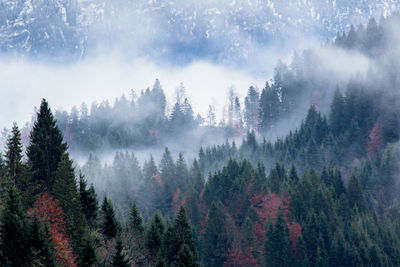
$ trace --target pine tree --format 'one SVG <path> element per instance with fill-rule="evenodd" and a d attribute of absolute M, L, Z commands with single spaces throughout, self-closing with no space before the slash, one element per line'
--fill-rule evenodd
<path fill-rule="evenodd" d="M 20 166 L 22 157 L 22 153 L 21 134 L 18 127 L 16 123 L 14 123 L 12 129 L 12 134 L 9 138 L 7 143 L 6 160 L 6 165 L 9 175 L 12 179 L 13 180 L 15 185 L 17 185 L 17 177 L 20 172 Z"/>
<path fill-rule="evenodd" d="M 80 254 L 79 262 L 79 266 L 82 267 L 92 267 L 97 261 L 96 247 L 93 239 L 90 235 L 89 233 L 86 233 L 84 237 L 82 239 L 80 251 L 79 256 Z"/>
<path fill-rule="evenodd" d="M 67 233 L 71 238 L 74 251 L 79 252 L 80 242 L 86 230 L 87 225 L 82 209 L 79 192 L 77 186 L 77 182 L 75 176 L 74 169 L 67 153 L 64 153 L 55 174 L 55 181 L 52 187 L 52 192 L 55 198 L 59 200 L 60 205 L 65 215 L 67 222 Z"/>
<path fill-rule="evenodd" d="M 145 243 L 147 248 L 154 259 L 156 259 L 157 255 L 159 254 L 162 244 L 162 239 L 164 234 L 165 228 L 164 222 L 163 221 L 159 213 L 157 212 L 156 212 L 153 217 L 151 222 L 149 226 L 147 227 L 145 235 Z"/>
<path fill-rule="evenodd" d="M 98 203 L 96 194 L 93 185 L 91 185 L 87 190 L 87 182 L 85 178 L 81 172 L 79 174 L 79 186 L 80 200 L 82 208 L 83 213 L 85 214 L 86 220 L 89 226 L 93 228 L 94 227 L 98 212 Z"/>
<path fill-rule="evenodd" d="M 330 115 L 329 119 L 330 125 L 332 131 L 336 136 L 344 132 L 346 126 L 345 121 L 345 100 L 339 89 L 340 88 L 337 88 L 334 93 L 333 99 L 332 101 Z"/>
<path fill-rule="evenodd" d="M 181 267 L 197 267 L 198 265 L 196 259 L 196 257 L 194 256 L 192 251 L 187 244 L 184 244 L 181 248 L 178 253 L 177 262 L 176 266 Z"/>
<path fill-rule="evenodd" d="M 29 227 L 28 242 L 30 250 L 31 260 L 32 264 L 43 264 L 43 266 L 55 267 L 56 265 L 55 261 L 54 248 L 49 230 L 47 226 L 42 224 L 37 216 L 38 215 L 34 215 L 31 223 Z"/>
<path fill-rule="evenodd" d="M 115 267 L 130 267 L 129 261 L 126 257 L 125 252 L 124 253 L 122 242 L 120 238 L 117 238 L 116 243 L 115 250 L 115 254 L 113 257 L 112 266 Z"/>
<path fill-rule="evenodd" d="M 139 266 L 143 266 L 147 263 L 146 259 L 146 255 L 144 237 L 144 231 L 143 220 L 135 203 L 136 202 L 132 202 L 132 207 L 129 214 L 129 218 L 127 223 L 125 236 L 125 241 L 124 243 L 127 250 L 128 255 L 135 264 Z"/>
<path fill-rule="evenodd" d="M 203 259 L 206 259 L 207 266 L 213 267 L 222 266 L 226 259 L 226 253 L 231 245 L 231 240 L 228 233 L 227 224 L 227 218 L 225 214 L 223 209 L 223 205 L 219 202 L 218 204 L 212 203 L 212 204 L 208 213 L 208 219 L 203 238 L 203 246 L 202 250 L 204 254 Z"/>
<path fill-rule="evenodd" d="M 259 93 L 257 89 L 252 86 L 248 89 L 248 93 L 245 99 L 245 115 L 244 113 L 246 125 L 248 129 L 257 129 L 258 127 L 258 123 L 259 101 Z"/>
<path fill-rule="evenodd" d="M 53 185 L 55 178 L 55 173 L 61 160 L 62 156 L 67 150 L 67 145 L 63 141 L 63 136 L 57 125 L 52 113 L 45 99 L 43 99 L 37 117 L 30 135 L 30 143 L 27 149 L 28 162 L 31 166 L 33 174 L 33 180 L 40 182 L 43 188 L 48 191 L 52 190 Z"/>
<path fill-rule="evenodd" d="M 111 239 L 115 237 L 119 231 L 119 225 L 117 220 L 115 217 L 115 213 L 114 208 L 110 200 L 105 196 L 104 197 L 101 209 L 102 210 L 103 220 L 101 225 L 101 229 L 103 234 L 106 239 Z"/>
<path fill-rule="evenodd" d="M 29 250 L 28 243 L 27 224 L 25 216 L 22 208 L 20 196 L 18 190 L 12 185 L 10 185 L 7 191 L 7 197 L 4 208 L 1 215 L 0 236 L 1 236 L 0 249 L 2 256 L 0 259 L 2 266 L 8 266 L 15 267 L 28 266 L 29 258 L 29 253 L 26 252 Z"/>
<path fill-rule="evenodd" d="M 139 236 L 143 235 L 144 231 L 143 220 L 140 214 L 135 202 L 133 202 L 132 205 L 129 215 L 129 219 L 128 224 L 127 226 L 130 231 L 135 231 Z"/>
<path fill-rule="evenodd" d="M 351 208 L 357 207 L 358 211 L 362 212 L 366 210 L 366 206 L 361 186 L 357 177 L 353 174 L 350 178 L 348 186 L 348 197 L 349 203 Z"/>
<path fill-rule="evenodd" d="M 182 205 L 177 216 L 175 220 L 174 226 L 174 230 L 176 235 L 177 245 L 178 251 L 175 251 L 177 257 L 179 252 L 179 251 L 182 247 L 182 246 L 186 245 L 190 251 L 191 259 L 195 262 L 197 262 L 197 253 L 195 245 L 191 227 L 186 215 L 185 209 L 184 209 Z"/>
<path fill-rule="evenodd" d="M 293 263 L 292 245 L 289 236 L 289 231 L 280 209 L 278 211 L 275 223 L 272 230 L 272 224 L 268 229 L 266 234 L 265 253 L 266 262 L 267 266 L 291 266 Z"/>

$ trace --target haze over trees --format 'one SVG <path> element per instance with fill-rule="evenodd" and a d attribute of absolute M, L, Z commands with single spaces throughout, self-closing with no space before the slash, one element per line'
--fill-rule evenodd
<path fill-rule="evenodd" d="M 399 70 L 389 44 L 395 42 L 390 29 L 400 21 L 394 14 L 378 24 L 371 19 L 365 30 L 361 27 L 339 35 L 326 49 L 342 49 L 363 54 L 376 64 L 366 75 L 348 79 L 344 85 L 324 80 L 329 74 L 319 70 L 323 59 L 317 50 L 310 49 L 294 56 L 290 67 L 278 61 L 273 79 L 265 84 L 264 88 L 249 87 L 247 95 L 241 100 L 230 90 L 224 117 L 217 124 L 213 107 L 209 106 L 207 119 L 196 116 L 189 99 L 180 93 L 170 111 L 160 81 L 156 80 L 154 86 L 130 97 L 120 96 L 112 106 L 107 102 L 91 105 L 90 112 L 86 104 L 69 112 L 52 111 L 47 100 L 42 100 L 30 132 L 28 145 L 24 147 L 20 129 L 14 123 L 0 166 L 0 261 L 3 266 L 277 266 L 400 266 L 400 186 L 399 179 L 400 145 L 400 111 L 397 74 Z M 192 159 L 181 153 L 175 154 L 165 145 L 175 140 L 192 142 L 217 136 L 225 137 L 226 143 L 211 138 L 208 145 L 199 147 Z M 149 154 L 144 161 L 137 158 L 135 148 L 163 148 L 160 160 Z M 271 138 L 272 134 L 304 114 L 299 123 L 278 138 Z M 116 150 L 112 163 L 105 163 L 95 154 L 108 149 Z M 79 151 L 89 154 L 87 161 L 79 167 L 70 155 Z"/>

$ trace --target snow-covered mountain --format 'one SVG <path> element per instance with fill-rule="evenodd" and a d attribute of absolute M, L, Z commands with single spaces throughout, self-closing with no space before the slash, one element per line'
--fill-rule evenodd
<path fill-rule="evenodd" d="M 396 11 L 400 6 L 400 0 L 205 0 L 199 1 L 189 0 L 0 0 L 0 50 L 5 53 L 13 53 L 36 57 L 79 59 L 92 51 L 107 51 L 111 49 L 119 49 L 128 55 L 137 55 L 150 54 L 157 57 L 172 57 L 176 59 L 185 59 L 194 57 L 209 58 L 216 60 L 235 57 L 246 58 L 253 47 L 262 47 L 277 42 L 309 36 L 315 36 L 321 40 L 333 37 L 337 31 L 344 31 L 351 24 L 365 23 L 370 17 L 378 18 Z"/>

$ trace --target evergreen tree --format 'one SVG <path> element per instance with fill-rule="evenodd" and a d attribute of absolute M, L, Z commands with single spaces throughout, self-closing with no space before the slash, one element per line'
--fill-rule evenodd
<path fill-rule="evenodd" d="M 146 255 L 144 238 L 144 231 L 143 220 L 134 201 L 129 214 L 129 218 L 127 224 L 125 236 L 125 245 L 129 257 L 135 264 L 139 266 L 143 266 L 147 263 L 146 259 Z"/>
<path fill-rule="evenodd" d="M 162 238 L 164 234 L 165 228 L 164 222 L 163 221 L 159 213 L 157 211 L 154 215 L 150 224 L 146 230 L 145 237 L 145 243 L 147 248 L 151 254 L 155 260 L 160 251 L 162 243 Z"/>
<path fill-rule="evenodd" d="M 259 93 L 257 89 L 252 86 L 248 89 L 248 93 L 246 98 L 245 99 L 245 115 L 244 113 L 246 125 L 249 129 L 258 129 L 258 122 L 259 102 Z"/>
<path fill-rule="evenodd" d="M 126 257 L 125 252 L 124 253 L 122 242 L 120 238 L 117 238 L 115 248 L 115 254 L 113 257 L 112 266 L 115 267 L 130 267 L 129 261 Z"/>
<path fill-rule="evenodd" d="M 1 254 L 0 261 L 2 262 L 2 266 L 8 266 L 15 267 L 28 266 L 29 260 L 29 247 L 27 243 L 28 240 L 27 225 L 26 219 L 22 208 L 20 196 L 18 190 L 12 185 L 10 185 L 7 191 L 7 196 L 1 216 L 0 233 L 1 238 L 0 247 Z"/>
<path fill-rule="evenodd" d="M 175 232 L 177 244 L 176 246 L 178 250 L 179 251 L 174 251 L 175 257 L 177 257 L 182 246 L 186 245 L 190 251 L 191 259 L 195 262 L 197 262 L 197 251 L 194 242 L 194 240 L 191 227 L 187 218 L 185 210 L 182 205 L 177 216 L 175 220 L 174 227 L 173 227 Z"/>
<path fill-rule="evenodd" d="M 79 186 L 80 200 L 82 208 L 83 213 L 85 214 L 86 220 L 89 226 L 93 228 L 95 225 L 96 220 L 98 211 L 98 203 L 96 194 L 93 185 L 91 185 L 87 190 L 87 182 L 85 178 L 81 172 L 79 174 Z"/>
<path fill-rule="evenodd" d="M 361 186 L 357 177 L 353 174 L 352 174 L 349 181 L 348 188 L 348 194 L 347 194 L 349 202 L 351 208 L 357 207 L 358 211 L 362 212 L 365 211 L 366 207 L 364 197 Z"/>
<path fill-rule="evenodd" d="M 217 204 L 213 203 L 212 204 L 208 213 L 208 220 L 203 239 L 203 246 L 202 250 L 203 254 L 203 258 L 206 262 L 207 266 L 213 267 L 217 267 L 222 266 L 226 259 L 226 251 L 230 248 L 231 244 L 231 240 L 228 233 L 227 219 L 223 209 L 223 205 L 219 202 Z"/>
<path fill-rule="evenodd" d="M 292 245 L 289 236 L 289 231 L 280 209 L 279 208 L 274 226 L 270 225 L 266 233 L 265 250 L 266 266 L 291 266 L 293 263 Z"/>
<path fill-rule="evenodd" d="M 178 257 L 176 266 L 183 267 L 197 267 L 198 265 L 196 259 L 196 257 L 194 256 L 192 251 L 187 244 L 184 244 L 180 249 L 178 253 Z"/>
<path fill-rule="evenodd" d="M 57 170 L 55 173 L 55 181 L 52 187 L 52 192 L 55 198 L 59 200 L 60 205 L 65 215 L 67 223 L 67 234 L 71 237 L 74 250 L 78 252 L 82 238 L 86 230 L 87 225 L 82 209 L 79 192 L 77 186 L 77 182 L 75 176 L 74 169 L 67 153 L 64 153 L 60 162 Z"/>
<path fill-rule="evenodd" d="M 143 220 L 140 214 L 135 202 L 133 202 L 132 205 L 129 215 L 129 219 L 128 224 L 127 226 L 129 230 L 134 231 L 139 235 L 143 235 L 144 231 Z"/>
<path fill-rule="evenodd" d="M 28 161 L 31 167 L 33 174 L 33 181 L 39 181 L 44 189 L 48 191 L 52 190 L 53 185 L 55 178 L 55 173 L 61 160 L 62 156 L 67 150 L 67 145 L 63 141 L 63 136 L 57 125 L 52 113 L 45 99 L 43 99 L 37 117 L 30 135 L 30 143 L 27 150 Z"/>
<path fill-rule="evenodd" d="M 14 123 L 12 128 L 11 135 L 8 140 L 7 144 L 6 159 L 6 164 L 8 171 L 9 175 L 12 179 L 13 180 L 15 185 L 17 184 L 17 176 L 20 172 L 20 166 L 22 157 L 22 153 L 21 134 L 18 127 L 16 123 Z"/>
<path fill-rule="evenodd" d="M 333 99 L 332 101 L 330 115 L 329 119 L 330 125 L 332 132 L 336 135 L 340 134 L 344 131 L 346 126 L 345 117 L 345 100 L 339 89 L 340 88 L 337 88 L 334 93 Z"/>
<path fill-rule="evenodd" d="M 30 263 L 38 265 L 40 262 L 43 266 L 56 267 L 54 249 L 52 242 L 50 233 L 48 227 L 40 222 L 38 217 L 34 214 L 32 221 L 29 228 L 28 241 L 30 252 L 28 252 L 31 256 Z"/>
<path fill-rule="evenodd" d="M 86 233 L 84 237 L 82 239 L 80 251 L 79 266 L 82 267 L 92 267 L 97 261 L 96 247 L 93 238 L 88 234 L 90 233 Z"/>
<path fill-rule="evenodd" d="M 103 234 L 106 239 L 111 239 L 115 237 L 119 231 L 119 225 L 117 220 L 115 216 L 115 213 L 114 208 L 110 200 L 105 196 L 104 197 L 103 202 L 101 207 L 103 219 L 102 221 L 101 228 Z"/>
<path fill-rule="evenodd" d="M 261 131 L 265 132 L 273 128 L 278 122 L 280 118 L 280 113 L 281 105 L 278 92 L 267 83 L 265 88 L 262 90 L 260 98 L 259 121 L 259 127 Z"/>

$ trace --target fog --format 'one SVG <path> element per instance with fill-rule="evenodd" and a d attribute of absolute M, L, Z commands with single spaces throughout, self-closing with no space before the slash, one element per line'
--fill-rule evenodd
<path fill-rule="evenodd" d="M 205 114 L 209 105 L 213 103 L 217 108 L 224 100 L 229 87 L 234 86 L 239 94 L 243 96 L 250 85 L 261 86 L 267 78 L 254 76 L 244 70 L 236 70 L 231 68 L 200 61 L 184 67 L 175 67 L 161 66 L 144 59 L 136 59 L 129 63 L 110 57 L 98 57 L 69 65 L 58 65 L 41 63 L 25 60 L 6 59 L 0 62 L 0 85 L 2 96 L 0 103 L 0 126 L 9 127 L 14 120 L 20 125 L 24 125 L 32 117 L 34 107 L 39 105 L 41 98 L 46 98 L 53 109 L 63 109 L 69 111 L 73 105 L 79 106 L 81 102 L 90 103 L 94 101 L 98 102 L 109 100 L 111 104 L 114 99 L 124 93 L 128 98 L 132 88 L 138 94 L 142 90 L 152 86 L 156 78 L 160 79 L 168 100 L 172 105 L 175 101 L 175 92 L 180 83 L 184 84 L 187 94 L 191 101 L 195 111 Z"/>

